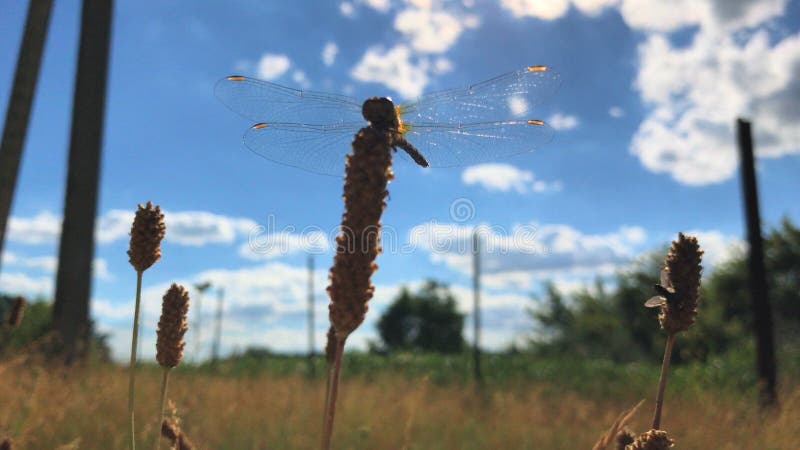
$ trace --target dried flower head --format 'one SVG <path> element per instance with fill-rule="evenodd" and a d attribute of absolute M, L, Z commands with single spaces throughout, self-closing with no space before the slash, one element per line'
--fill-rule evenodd
<path fill-rule="evenodd" d="M 184 343 L 183 337 L 188 328 L 186 319 L 189 306 L 189 292 L 182 286 L 173 283 L 162 299 L 162 313 L 158 324 L 157 337 L 157 353 L 156 357 L 159 364 L 164 367 L 174 367 L 179 364 L 183 354 Z"/>
<path fill-rule="evenodd" d="M 335 330 L 332 325 L 327 332 L 327 339 L 325 349 L 325 356 L 327 364 L 333 364 L 335 356 L 336 348 L 336 337 Z"/>
<path fill-rule="evenodd" d="M 161 435 L 170 440 L 173 449 L 182 450 L 192 450 L 194 447 L 187 437 L 182 431 L 177 424 L 165 419 L 162 423 L 161 431 Z"/>
<path fill-rule="evenodd" d="M 151 266 L 160 258 L 161 254 L 160 244 L 165 235 L 166 228 L 163 214 L 158 206 L 153 206 L 152 202 L 148 202 L 146 206 L 139 205 L 133 222 L 130 234 L 131 235 L 128 253 L 130 263 L 137 271 L 142 272 Z"/>
<path fill-rule="evenodd" d="M 338 339 L 342 341 L 363 322 L 368 307 L 367 303 L 373 296 L 374 288 L 370 279 L 378 266 L 373 262 L 380 252 L 379 241 L 381 215 L 386 205 L 384 200 L 388 194 L 387 185 L 392 178 L 390 139 L 381 131 L 367 126 L 359 131 L 353 143 L 353 153 L 347 156 L 343 198 L 345 203 L 340 232 L 336 239 L 337 248 L 330 274 L 330 284 L 327 290 L 331 299 L 329 310 L 330 319 Z"/>
<path fill-rule="evenodd" d="M 625 450 L 627 445 L 631 444 L 635 441 L 635 437 L 634 433 L 630 430 L 626 428 L 618 433 L 616 437 L 615 446 L 616 450 Z"/>
<path fill-rule="evenodd" d="M 26 306 L 26 302 L 23 296 L 19 296 L 14 299 L 9 315 L 7 324 L 11 328 L 15 328 L 20 325 L 24 315 L 24 311 Z"/>
<path fill-rule="evenodd" d="M 665 267 L 670 283 L 668 299 L 661 306 L 659 316 L 661 327 L 671 333 L 687 330 L 694 323 L 697 312 L 698 299 L 702 267 L 701 264 L 703 252 L 700 248 L 696 238 L 679 233 L 677 241 L 673 241 L 666 258 Z"/>
<path fill-rule="evenodd" d="M 6 438 L 1 441 L 0 442 L 0 450 L 12 450 L 12 442 L 10 438 Z"/>
<path fill-rule="evenodd" d="M 667 432 L 662 430 L 657 430 L 651 429 L 635 438 L 633 442 L 625 447 L 625 450 L 666 450 L 673 447 L 674 441 L 668 437 Z"/>

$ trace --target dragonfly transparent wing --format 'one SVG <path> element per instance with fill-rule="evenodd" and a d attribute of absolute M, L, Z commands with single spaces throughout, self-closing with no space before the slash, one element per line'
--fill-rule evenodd
<path fill-rule="evenodd" d="M 671 289 L 672 285 L 670 278 L 668 269 L 665 268 L 661 270 L 660 277 L 660 285 L 666 289 Z"/>
<path fill-rule="evenodd" d="M 498 76 L 483 82 L 460 88 L 431 93 L 409 103 L 399 106 L 402 120 L 412 123 L 441 123 L 450 124 L 486 122 L 518 118 L 530 120 L 529 114 L 556 91 L 560 84 L 560 78 L 557 73 L 545 66 L 530 66 Z"/>
<path fill-rule="evenodd" d="M 491 161 L 516 154 L 532 151 L 550 140 L 553 133 L 551 128 L 542 122 L 530 120 L 516 121 L 515 120 L 457 125 L 435 124 L 424 124 L 408 125 L 409 129 L 404 135 L 420 152 L 428 161 L 432 167 L 445 167 L 460 166 Z"/>
<path fill-rule="evenodd" d="M 295 89 L 269 82 L 241 76 L 229 76 L 218 81 L 215 87 L 215 94 L 223 104 L 235 112 L 256 122 L 270 122 L 313 124 L 328 124 L 358 122 L 365 123 L 361 114 L 361 102 L 349 97 L 335 94 Z"/>
<path fill-rule="evenodd" d="M 351 151 L 351 142 L 355 134 L 363 124 L 359 123 L 341 123 L 330 125 L 314 125 L 291 123 L 281 123 L 267 124 L 261 123 L 253 126 L 245 134 L 243 139 L 246 146 L 258 155 L 275 162 L 317 173 L 338 176 L 344 176 L 345 155 Z"/>

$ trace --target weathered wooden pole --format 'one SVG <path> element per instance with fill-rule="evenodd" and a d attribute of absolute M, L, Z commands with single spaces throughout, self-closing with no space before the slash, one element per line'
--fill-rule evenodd
<path fill-rule="evenodd" d="M 315 328 L 314 305 L 315 301 L 314 296 L 314 261 L 313 256 L 309 254 L 308 257 L 308 311 L 307 315 L 308 323 L 308 370 L 309 376 L 313 378 L 315 374 L 314 358 L 315 354 Z"/>
<path fill-rule="evenodd" d="M 753 314 L 753 324 L 756 341 L 757 361 L 757 369 L 759 384 L 759 398 L 761 406 L 765 408 L 775 405 L 777 401 L 776 388 L 776 365 L 772 311 L 768 295 L 760 221 L 756 176 L 754 166 L 754 156 L 750 122 L 740 118 L 737 122 L 738 136 L 738 143 L 741 159 L 743 196 L 749 248 L 748 264 L 749 272 L 749 285 Z"/>

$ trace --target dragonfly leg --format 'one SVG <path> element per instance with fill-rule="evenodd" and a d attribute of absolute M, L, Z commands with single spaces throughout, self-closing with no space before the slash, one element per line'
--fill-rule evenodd
<path fill-rule="evenodd" d="M 417 164 L 423 167 L 428 167 L 429 164 L 425 157 L 409 142 L 403 137 L 399 137 L 394 140 L 393 145 L 394 147 L 398 147 L 405 151 Z"/>

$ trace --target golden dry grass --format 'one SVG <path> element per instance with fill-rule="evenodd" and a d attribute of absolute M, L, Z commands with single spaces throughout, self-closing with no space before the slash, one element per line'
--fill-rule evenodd
<path fill-rule="evenodd" d="M 646 430 L 653 405 L 650 392 L 632 392 L 624 398 L 602 399 L 582 398 L 573 392 L 554 393 L 553 387 L 530 383 L 515 383 L 479 394 L 471 388 L 455 383 L 443 386 L 382 373 L 370 381 L 360 377 L 344 377 L 334 436 L 334 448 L 403 449 L 589 449 L 620 413 L 642 398 L 648 399 L 629 426 L 636 431 Z M 177 371 L 169 396 L 177 405 L 185 433 L 202 449 L 248 449 L 315 448 L 319 445 L 324 381 L 310 382 L 301 376 L 279 377 L 268 374 L 230 378 Z M 9 433 L 19 449 L 53 449 L 69 443 L 80 449 L 126 449 L 127 406 L 127 381 L 125 369 L 105 368 L 67 373 L 52 369 L 17 368 L 4 372 L 0 394 L 0 433 Z M 782 412 L 765 418 L 751 407 L 752 399 L 697 390 L 690 393 L 671 392 L 664 411 L 664 426 L 682 449 L 796 449 L 800 426 L 800 386 L 784 387 Z M 153 370 L 141 371 L 137 391 L 137 424 L 139 445 L 151 446 L 158 408 L 159 371 Z"/>

